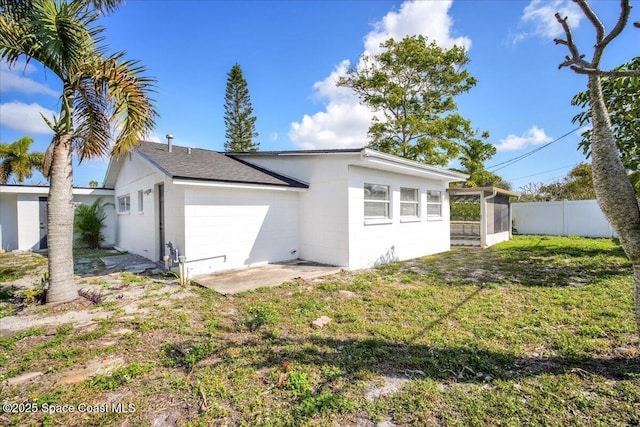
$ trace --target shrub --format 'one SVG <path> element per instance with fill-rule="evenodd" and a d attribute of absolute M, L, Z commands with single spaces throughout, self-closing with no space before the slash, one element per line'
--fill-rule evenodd
<path fill-rule="evenodd" d="M 104 237 L 101 232 L 105 225 L 104 223 L 107 216 L 104 210 L 104 206 L 100 198 L 90 205 L 81 204 L 76 208 L 74 220 L 74 231 L 77 235 L 77 239 L 93 249 L 97 248 Z"/>

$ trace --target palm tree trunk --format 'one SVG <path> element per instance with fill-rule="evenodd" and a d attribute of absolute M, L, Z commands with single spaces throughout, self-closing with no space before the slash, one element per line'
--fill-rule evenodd
<path fill-rule="evenodd" d="M 634 269 L 635 318 L 638 330 L 640 331 L 640 209 L 636 195 L 621 161 L 612 131 L 608 113 L 602 91 L 599 75 L 589 75 L 588 85 L 590 97 L 592 121 L 593 126 L 591 146 L 592 154 L 592 170 L 594 186 L 598 203 L 607 218 L 619 236 L 621 244 L 632 264 Z"/>
<path fill-rule="evenodd" d="M 58 304 L 68 302 L 78 297 L 73 278 L 73 266 L 72 249 L 74 212 L 73 205 L 72 156 L 71 133 L 65 133 L 60 136 L 54 148 L 50 176 L 50 186 L 48 202 L 48 237 L 49 287 L 47 294 L 47 303 Z"/>

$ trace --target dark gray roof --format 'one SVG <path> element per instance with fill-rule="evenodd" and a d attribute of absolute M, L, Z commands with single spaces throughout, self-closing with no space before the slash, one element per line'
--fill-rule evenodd
<path fill-rule="evenodd" d="M 187 147 L 172 145 L 172 152 L 167 151 L 169 147 L 165 144 L 143 141 L 136 148 L 137 152 L 165 173 L 173 178 L 210 181 L 267 185 L 300 188 L 308 188 L 307 184 L 278 174 L 269 170 L 255 166 L 214 151 L 197 148 L 191 148 L 190 153 Z"/>

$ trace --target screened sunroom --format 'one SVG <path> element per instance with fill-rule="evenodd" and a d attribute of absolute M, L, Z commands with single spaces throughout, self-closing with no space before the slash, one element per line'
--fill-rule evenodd
<path fill-rule="evenodd" d="M 510 198 L 519 197 L 520 193 L 493 187 L 477 187 L 473 188 L 449 188 L 450 202 L 450 237 L 452 246 L 468 246 L 485 248 L 506 240 L 510 239 L 512 235 L 511 227 L 512 221 Z"/>

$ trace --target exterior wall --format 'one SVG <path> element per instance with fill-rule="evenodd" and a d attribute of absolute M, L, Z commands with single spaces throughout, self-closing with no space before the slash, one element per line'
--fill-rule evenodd
<path fill-rule="evenodd" d="M 494 245 L 501 242 L 510 240 L 511 238 L 511 233 L 510 231 L 506 231 L 504 232 L 488 234 L 487 234 L 486 238 L 485 247 L 493 246 Z"/>
<path fill-rule="evenodd" d="M 40 250 L 40 213 L 39 198 L 48 196 L 48 188 L 31 186 L 8 186 L 0 189 L 0 233 L 2 248 L 12 250 Z M 112 203 L 113 197 L 112 190 L 83 188 L 74 190 L 74 203 L 92 204 L 97 198 L 102 198 L 103 203 Z M 105 244 L 111 245 L 115 243 L 116 227 L 115 211 L 113 206 L 106 206 L 105 211 L 107 215 L 103 232 Z"/>
<path fill-rule="evenodd" d="M 17 207 L 17 194 L 12 194 L 0 193 L 0 249 L 11 250 L 18 249 L 18 230 Z"/>
<path fill-rule="evenodd" d="M 384 263 L 414 258 L 450 250 L 449 206 L 447 188 L 445 182 L 353 166 L 349 166 L 349 265 L 349 269 L 365 268 Z M 364 217 L 364 183 L 389 185 L 391 194 L 391 220 L 366 221 Z M 404 219 L 400 217 L 400 187 L 417 188 L 419 193 L 419 219 Z M 442 199 L 442 219 L 428 219 L 426 215 L 426 190 L 440 191 Z"/>
<path fill-rule="evenodd" d="M 169 241 L 178 249 L 179 255 L 183 255 L 186 247 L 185 234 L 185 187 L 173 184 L 170 178 L 164 178 L 164 221 L 165 247 L 162 248 L 162 253 L 159 253 L 157 259 L 160 260 L 165 255 L 169 255 L 169 251 L 166 245 Z M 154 191 L 154 206 L 156 210 L 154 214 L 155 222 L 154 229 L 156 238 L 155 243 L 159 250 L 159 234 L 158 230 L 159 222 L 157 191 L 157 185 Z"/>
<path fill-rule="evenodd" d="M 16 210 L 17 214 L 17 224 L 18 246 L 18 250 L 36 250 L 40 249 L 40 223 L 39 196 L 30 194 L 18 194 Z"/>
<path fill-rule="evenodd" d="M 103 207 L 106 215 L 105 226 L 102 231 L 104 237 L 103 244 L 109 246 L 116 245 L 116 215 L 117 217 L 115 206 L 113 202 L 113 196 L 74 195 L 74 202 L 89 205 L 93 204 L 98 198 L 101 198 Z"/>
<path fill-rule="evenodd" d="M 243 160 L 310 184 L 307 191 L 299 194 L 299 246 L 298 257 L 302 259 L 332 265 L 349 267 L 349 222 L 347 205 L 348 201 L 348 157 L 341 155 L 306 155 L 304 156 L 259 156 L 242 158 Z"/>
<path fill-rule="evenodd" d="M 519 234 L 573 235 L 577 235 L 585 237 L 616 237 L 615 232 L 608 222 L 598 205 L 596 200 L 582 200 L 578 201 L 566 201 L 546 202 L 512 203 L 514 225 Z"/>
<path fill-rule="evenodd" d="M 290 260 L 298 258 L 299 243 L 298 224 L 298 192 L 260 189 L 186 186 L 184 190 L 184 218 L 185 240 L 183 255 L 186 256 L 186 276 L 192 277 L 217 271 L 250 267 L 280 261 Z"/>
<path fill-rule="evenodd" d="M 116 246 L 155 261 L 160 260 L 164 254 L 160 254 L 157 212 L 157 184 L 165 182 L 165 176 L 152 167 L 145 161 L 134 154 L 124 160 L 115 185 L 115 195 L 113 201 L 116 207 L 117 224 L 116 231 Z M 127 214 L 118 211 L 118 198 L 128 194 L 130 198 L 130 210 Z M 178 205 L 167 203 L 167 197 L 165 197 L 165 211 L 169 213 L 169 205 L 172 210 L 182 210 L 182 202 Z M 143 191 L 143 209 L 139 211 L 138 198 L 138 191 Z M 176 237 L 165 232 L 167 242 Z M 165 185 L 165 195 L 172 189 Z"/>

